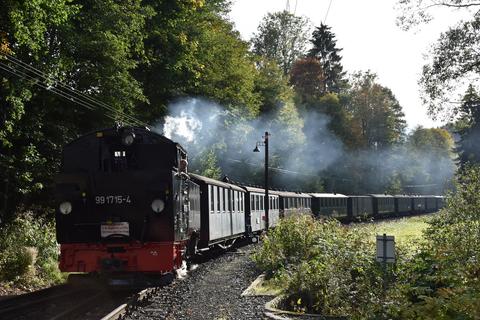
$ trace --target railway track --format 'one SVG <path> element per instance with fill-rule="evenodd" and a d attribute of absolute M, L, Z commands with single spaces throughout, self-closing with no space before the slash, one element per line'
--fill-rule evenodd
<path fill-rule="evenodd" d="M 104 286 L 95 286 L 83 287 L 67 285 L 62 285 L 6 299 L 0 301 L 0 318 L 5 320 L 36 319 L 40 320 L 47 319 L 53 320 L 68 319 L 99 319 L 119 305 L 124 304 L 133 293 L 130 291 L 120 291 L 118 292 L 109 290 Z"/>
<path fill-rule="evenodd" d="M 161 288 L 148 288 L 142 290 L 129 298 L 128 300 L 100 319 L 103 320 L 117 320 L 121 319 L 130 312 L 134 310 L 139 306 L 141 306 L 143 302 L 147 301 L 150 297 L 156 294 Z"/>

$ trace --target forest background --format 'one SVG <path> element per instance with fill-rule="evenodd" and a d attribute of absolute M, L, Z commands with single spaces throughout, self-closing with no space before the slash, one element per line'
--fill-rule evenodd
<path fill-rule="evenodd" d="M 417 128 L 407 134 L 402 108 L 391 90 L 378 82 L 376 75 L 368 71 L 343 70 L 341 51 L 337 46 L 334 32 L 327 25 L 313 26 L 308 20 L 285 11 L 268 14 L 262 21 L 250 42 L 242 41 L 227 15 L 230 5 L 228 0 L 132 0 L 127 2 L 106 0 L 57 1 L 43 0 L 27 1 L 3 0 L 0 21 L 0 218 L 5 223 L 26 210 L 53 218 L 52 192 L 55 173 L 59 170 L 61 149 L 66 143 L 87 132 L 112 125 L 117 120 L 128 124 L 132 118 L 153 126 L 160 132 L 172 132 L 172 138 L 186 146 L 190 156 L 190 170 L 217 179 L 225 175 L 238 182 L 263 185 L 263 158 L 251 152 L 266 130 L 271 133 L 270 184 L 275 188 L 316 192 L 339 192 L 348 194 L 387 193 L 441 194 L 448 187 L 456 168 L 455 158 L 470 155 L 454 147 L 454 138 L 462 145 L 462 137 L 475 126 L 473 110 L 479 99 L 474 86 L 470 86 L 456 112 L 455 122 L 443 128 L 431 129 Z M 442 69 L 436 64 L 445 52 L 440 39 L 430 67 L 425 66 L 423 83 L 427 93 L 437 94 Z M 82 103 L 61 94 L 60 87 L 82 93 Z M 86 103 L 85 96 L 102 102 L 102 107 Z M 186 128 L 186 133 L 172 128 Z M 440 108 L 432 106 L 432 113 Z M 444 43 L 449 40 L 445 32 Z"/>

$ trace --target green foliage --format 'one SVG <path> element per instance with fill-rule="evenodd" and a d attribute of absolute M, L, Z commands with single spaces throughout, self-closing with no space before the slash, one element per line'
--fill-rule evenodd
<path fill-rule="evenodd" d="M 199 166 L 200 174 L 207 177 L 218 180 L 221 179 L 221 171 L 218 165 L 218 162 L 214 149 L 209 149 L 211 150 L 207 150 L 200 155 L 200 162 Z"/>
<path fill-rule="evenodd" d="M 458 11 L 463 9 L 470 16 L 442 33 L 433 48 L 431 55 L 431 61 L 423 67 L 422 77 L 420 81 L 423 93 L 422 99 L 433 117 L 440 115 L 456 116 L 459 108 L 455 101 L 460 100 L 455 95 L 459 93 L 458 88 L 464 89 L 467 83 L 477 83 L 480 79 L 480 59 L 476 51 L 480 43 L 480 2 L 473 0 L 448 0 L 439 2 L 432 0 L 399 0 L 398 4 L 401 12 L 398 18 L 398 24 L 406 30 L 413 26 L 429 22 L 435 17 L 434 12 L 435 7 L 442 7 Z"/>
<path fill-rule="evenodd" d="M 252 118 L 259 113 L 260 103 L 259 97 L 254 91 L 257 72 L 253 60 L 248 52 L 248 44 L 240 39 L 238 32 L 234 30 L 232 24 L 218 17 L 214 17 L 200 22 L 200 27 L 203 32 L 200 35 L 198 49 L 198 60 L 201 61 L 202 69 L 197 86 L 190 93 L 204 96 L 218 102 L 223 105 L 228 109 L 237 113 L 242 113 L 245 118 Z"/>
<path fill-rule="evenodd" d="M 283 71 L 285 75 L 289 74 L 291 67 L 294 62 L 305 54 L 308 41 L 308 35 L 310 31 L 310 24 L 309 20 L 303 17 L 296 16 L 286 11 L 280 12 L 268 13 L 263 19 L 258 28 L 258 32 L 254 35 L 252 40 L 253 52 L 258 55 L 263 56 L 269 59 L 276 61 Z"/>
<path fill-rule="evenodd" d="M 457 122 L 457 131 L 460 135 L 460 141 L 458 141 L 457 151 L 459 155 L 459 161 L 461 166 L 463 166 L 470 162 L 471 163 L 480 163 L 479 143 L 480 139 L 480 95 L 471 84 L 467 90 L 463 99 L 459 114 L 460 116 Z"/>
<path fill-rule="evenodd" d="M 12 247 L 2 252 L 2 258 L 0 264 L 0 278 L 5 281 L 12 281 L 25 278 L 31 269 L 34 262 L 34 257 L 31 252 L 24 247 Z"/>
<path fill-rule="evenodd" d="M 283 73 L 279 66 L 274 62 L 260 57 L 257 63 L 258 75 L 255 79 L 255 92 L 258 94 L 261 101 L 260 110 L 260 115 L 269 115 L 279 109 L 283 104 L 291 101 L 293 97 L 293 92 L 288 83 L 288 78 Z"/>
<path fill-rule="evenodd" d="M 262 246 L 253 257 L 259 267 L 270 275 L 284 282 L 284 293 L 287 297 L 285 303 L 294 310 L 319 313 L 325 315 L 354 315 L 359 318 L 369 314 L 376 308 L 375 304 L 380 300 L 381 288 L 381 278 L 380 269 L 373 258 L 374 252 L 373 243 L 368 240 L 367 233 L 360 230 L 352 231 L 333 220 L 323 221 L 318 221 L 309 216 L 303 215 L 284 218 L 277 227 L 269 232 L 265 238 Z"/>
<path fill-rule="evenodd" d="M 402 152 L 409 154 L 410 161 L 403 167 L 399 173 L 399 177 L 407 184 L 418 184 L 419 180 L 426 186 L 422 188 L 416 188 L 415 192 L 426 194 L 432 193 L 437 194 L 442 194 L 451 187 L 451 178 L 456 169 L 454 158 L 453 149 L 454 143 L 452 135 L 447 130 L 438 128 L 427 128 L 417 127 L 407 138 L 405 145 Z"/>
<path fill-rule="evenodd" d="M 326 88 L 324 71 L 322 66 L 318 60 L 311 57 L 297 60 L 293 65 L 290 72 L 290 82 L 294 87 L 297 94 L 302 104 L 305 103 L 311 103 L 326 93 Z"/>
<path fill-rule="evenodd" d="M 0 15 L 2 41 L 7 42 L 13 56 L 45 73 L 49 77 L 56 79 L 112 106 L 114 110 L 108 116 L 117 117 L 115 110 L 131 113 L 135 104 L 146 100 L 139 83 L 133 78 L 132 71 L 142 57 L 145 20 L 153 14 L 148 7 L 142 7 L 140 0 L 123 3 L 108 1 L 81 1 L 74 4 L 70 1 L 20 1 L 12 0 L 6 2 Z M 27 208 L 46 206 L 49 202 L 53 177 L 58 168 L 61 147 L 80 133 L 111 123 L 103 113 L 90 111 L 68 100 L 64 100 L 43 89 L 34 86 L 34 82 L 2 72 L 0 79 L 0 106 L 2 113 L 0 132 L 0 216 L 2 220 L 10 220 L 21 204 Z M 49 85 L 56 86 L 55 82 L 50 80 Z M 1 63 L 10 63 L 3 59 Z"/>
<path fill-rule="evenodd" d="M 373 148 L 383 148 L 394 144 L 401 141 L 406 126 L 403 113 L 400 104 L 391 91 L 391 90 L 379 84 L 376 80 L 376 75 L 369 72 L 354 74 L 351 80 L 352 85 L 349 94 L 350 98 L 348 111 L 353 115 L 354 127 L 359 128 L 363 145 Z"/>
<path fill-rule="evenodd" d="M 55 238 L 55 231 L 54 224 L 38 218 L 34 218 L 32 214 L 26 214 L 18 217 L 0 229 L 0 237 L 2 241 L 0 244 L 0 280 L 17 282 L 32 285 L 37 285 L 57 283 L 63 281 L 63 277 L 57 267 L 59 250 Z"/>
<path fill-rule="evenodd" d="M 480 284 L 479 279 L 480 269 L 478 259 L 480 255 L 480 235 L 478 231 L 480 227 L 480 167 L 467 166 L 458 177 L 456 184 L 456 191 L 448 196 L 445 208 L 433 218 L 425 233 L 425 240 L 412 257 L 401 265 L 398 272 L 398 281 L 395 289 L 399 299 L 395 305 L 390 309 L 391 313 L 402 319 L 475 319 L 480 311 Z"/>

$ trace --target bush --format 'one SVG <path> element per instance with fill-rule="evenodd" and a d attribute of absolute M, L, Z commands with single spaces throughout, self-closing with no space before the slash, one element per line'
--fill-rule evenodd
<path fill-rule="evenodd" d="M 468 166 L 458 176 L 456 183 L 456 191 L 447 196 L 445 208 L 434 217 L 425 233 L 425 241 L 419 248 L 418 252 L 408 261 L 402 264 L 396 286 L 397 294 L 403 302 L 391 307 L 391 315 L 401 319 L 477 319 L 480 314 L 480 203 L 480 166 Z"/>
<path fill-rule="evenodd" d="M 334 220 L 318 221 L 309 216 L 294 216 L 282 220 L 276 228 L 268 233 L 261 248 L 255 253 L 253 258 L 259 267 L 266 271 L 267 275 L 282 279 L 286 298 L 285 304 L 294 311 L 311 312 L 332 316 L 354 315 L 359 318 L 375 313 L 382 294 L 382 271 L 374 260 L 375 251 L 374 244 L 368 240 L 371 236 L 361 231 L 353 231 Z"/>
<path fill-rule="evenodd" d="M 28 250 L 28 248 L 22 247 L 9 248 L 9 249 L 2 253 L 2 258 L 0 261 L 0 274 L 2 279 L 8 281 L 14 281 L 18 279 L 25 278 L 30 275 L 34 272 L 33 266 L 34 262 L 34 255 L 33 250 Z"/>
<path fill-rule="evenodd" d="M 18 217 L 14 220 L 0 229 L 0 237 L 3 241 L 0 244 L 0 280 L 7 281 L 11 281 L 24 284 L 41 285 L 56 283 L 63 281 L 63 277 L 57 266 L 59 250 L 56 241 L 54 224 L 28 213 Z"/>

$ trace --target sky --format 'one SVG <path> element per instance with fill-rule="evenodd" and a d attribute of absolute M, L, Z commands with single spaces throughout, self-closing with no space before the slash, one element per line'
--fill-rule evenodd
<path fill-rule="evenodd" d="M 289 0 L 290 12 L 308 17 L 316 27 L 323 21 L 332 28 L 331 30 L 336 36 L 338 48 L 343 48 L 342 54 L 342 62 L 345 71 L 349 72 L 370 70 L 377 74 L 379 83 L 391 89 L 403 108 L 409 130 L 419 125 L 426 127 L 436 127 L 441 125 L 441 121 L 434 121 L 427 116 L 426 107 L 421 104 L 418 81 L 421 75 L 422 66 L 427 63 L 429 50 L 439 37 L 442 32 L 448 30 L 448 26 L 453 26 L 463 18 L 468 17 L 468 13 L 443 9 L 439 9 L 434 12 L 435 19 L 430 24 L 425 24 L 413 31 L 404 31 L 394 24 L 399 11 L 394 8 L 397 0 Z M 250 39 L 264 16 L 269 12 L 281 11 L 286 9 L 287 0 L 233 0 L 232 10 L 229 15 L 244 40 Z M 327 10 L 331 1 L 330 9 L 327 16 Z"/>

